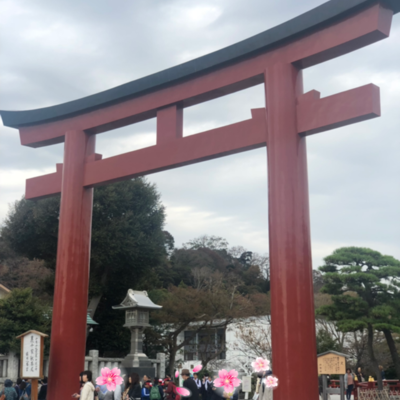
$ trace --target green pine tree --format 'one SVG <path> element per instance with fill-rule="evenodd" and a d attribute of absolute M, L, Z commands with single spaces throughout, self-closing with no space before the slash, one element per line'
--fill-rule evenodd
<path fill-rule="evenodd" d="M 344 247 L 336 250 L 329 256 L 324 259 L 325 265 L 319 268 L 324 274 L 325 285 L 320 291 L 332 295 L 333 304 L 321 307 L 317 310 L 318 314 L 327 316 L 329 320 L 335 321 L 339 329 L 344 332 L 348 332 L 367 329 L 368 337 L 368 352 L 378 380 L 378 387 L 382 389 L 382 381 L 378 364 L 373 349 L 374 331 L 383 331 L 387 340 L 391 354 L 398 375 L 400 378 L 400 360 L 392 336 L 393 332 L 400 333 L 400 261 L 390 256 L 385 256 L 376 251 L 367 248 L 351 247 Z M 393 341 L 393 345 L 389 342 Z"/>

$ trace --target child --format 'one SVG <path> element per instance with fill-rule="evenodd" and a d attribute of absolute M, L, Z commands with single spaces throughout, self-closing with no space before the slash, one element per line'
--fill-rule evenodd
<path fill-rule="evenodd" d="M 150 382 L 149 380 L 144 383 L 144 387 L 142 389 L 141 396 L 141 400 L 150 400 L 150 392 L 151 380 Z"/>

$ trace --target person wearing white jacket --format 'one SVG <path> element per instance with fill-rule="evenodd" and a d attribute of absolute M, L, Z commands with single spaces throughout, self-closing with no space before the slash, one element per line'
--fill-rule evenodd
<path fill-rule="evenodd" d="M 81 390 L 80 394 L 74 394 L 73 397 L 74 397 L 81 400 L 94 400 L 94 393 L 95 389 L 93 383 L 91 382 L 92 380 L 92 372 L 90 371 L 83 371 L 80 376 L 82 381 L 84 384 Z"/>

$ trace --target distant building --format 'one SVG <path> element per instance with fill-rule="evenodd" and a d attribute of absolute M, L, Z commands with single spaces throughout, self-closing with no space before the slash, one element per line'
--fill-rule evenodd
<path fill-rule="evenodd" d="M 259 350 L 265 357 L 270 358 L 271 353 L 270 326 L 270 315 L 257 317 L 250 317 L 243 320 L 235 321 L 230 324 L 226 330 L 219 327 L 212 327 L 205 331 L 203 330 L 196 332 L 196 324 L 193 325 L 178 336 L 178 342 L 182 343 L 184 340 L 187 343 L 177 355 L 176 360 L 177 364 L 181 364 L 183 368 L 191 369 L 206 359 L 211 360 L 207 366 L 208 370 L 218 371 L 220 369 L 237 369 L 240 375 L 246 375 L 252 372 L 251 362 L 255 360 Z"/>
<path fill-rule="evenodd" d="M 197 324 L 193 324 L 178 336 L 178 342 L 181 343 L 185 340 L 187 344 L 178 353 L 176 359 L 176 364 L 182 366 L 181 368 L 193 369 L 193 367 L 201 363 L 201 360 L 211 360 L 207 366 L 207 370 L 216 372 L 220 369 L 236 369 L 240 376 L 250 374 L 253 370 L 251 364 L 257 356 L 261 356 L 270 360 L 272 359 L 271 337 L 271 319 L 269 314 L 264 316 L 252 317 L 232 322 L 226 330 L 218 328 L 211 328 L 206 331 L 195 332 Z M 316 331 L 322 329 L 326 329 L 332 333 L 336 331 L 334 322 L 328 321 L 321 318 L 316 318 Z"/>
<path fill-rule="evenodd" d="M 9 293 L 12 291 L 1 284 L 0 285 L 0 299 L 2 299 L 9 295 Z"/>

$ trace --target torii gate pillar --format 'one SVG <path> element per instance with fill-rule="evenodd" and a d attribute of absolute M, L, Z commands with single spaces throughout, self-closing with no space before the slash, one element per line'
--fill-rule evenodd
<path fill-rule="evenodd" d="M 61 379 L 70 382 L 78 382 L 79 374 L 85 361 L 86 337 L 86 329 L 75 329 L 79 327 L 86 327 L 88 298 L 90 253 L 92 217 L 93 188 L 85 188 L 83 184 L 84 167 L 94 153 L 96 135 L 90 135 L 82 131 L 69 131 L 65 133 L 64 162 L 62 170 L 62 178 L 57 257 L 51 338 L 50 357 L 49 382 L 57 382 Z M 57 383 L 49 386 L 48 399 L 59 398 L 60 387 Z M 60 359 L 64 362 L 53 362 Z"/>
<path fill-rule="evenodd" d="M 312 376 L 317 376 L 315 327 L 309 210 L 307 169 L 306 138 L 298 135 L 296 111 L 297 98 L 303 93 L 302 71 L 298 71 L 294 65 L 277 63 L 266 70 L 265 75 L 267 122 L 268 191 L 269 207 L 269 241 L 271 292 L 271 322 L 273 353 L 273 372 L 281 381 L 279 388 L 279 399 L 292 399 L 295 387 L 296 399 L 318 399 L 318 389 L 316 385 L 305 384 L 303 373 L 287 373 L 287 371 L 306 371 Z"/>

